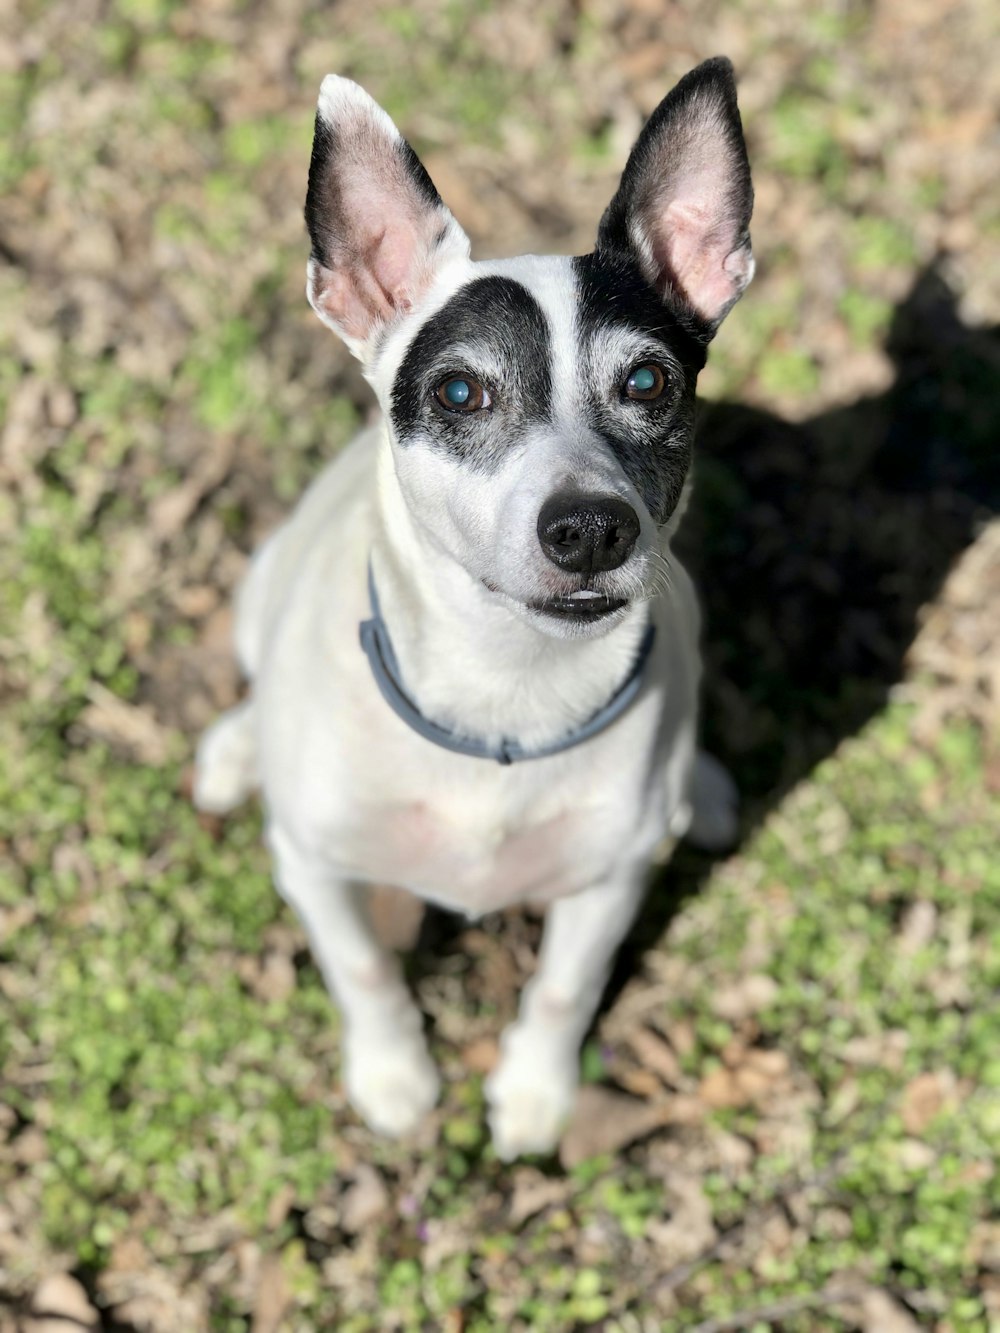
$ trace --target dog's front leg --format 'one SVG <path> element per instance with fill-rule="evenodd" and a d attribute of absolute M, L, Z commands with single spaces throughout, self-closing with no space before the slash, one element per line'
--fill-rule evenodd
<path fill-rule="evenodd" d="M 499 1156 L 507 1161 L 524 1153 L 539 1153 L 552 1151 L 570 1114 L 579 1080 L 579 1048 L 599 1002 L 615 952 L 634 919 L 643 895 L 647 868 L 644 864 L 625 867 L 615 879 L 554 903 L 547 916 L 537 973 L 525 989 L 518 1018 L 502 1035 L 500 1062 L 486 1084 L 492 1140 Z"/>
<path fill-rule="evenodd" d="M 315 959 L 343 1017 L 342 1077 L 351 1103 L 373 1130 L 393 1136 L 408 1133 L 437 1101 L 440 1081 L 428 1053 L 420 1014 L 401 977 L 397 959 L 378 944 L 367 917 L 364 887 L 333 875 L 322 859 L 304 850 L 273 824 L 267 836 L 275 859 L 278 888 L 299 917 L 309 937 Z"/>

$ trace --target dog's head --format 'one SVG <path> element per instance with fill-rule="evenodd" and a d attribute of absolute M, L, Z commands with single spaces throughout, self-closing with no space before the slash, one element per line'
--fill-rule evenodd
<path fill-rule="evenodd" d="M 752 192 L 731 64 L 717 57 L 689 73 L 653 112 L 630 156 L 617 191 L 601 220 L 594 252 L 578 258 L 529 256 L 483 264 L 470 261 L 468 239 L 442 201 L 418 158 L 383 111 L 353 82 L 332 76 L 324 80 L 319 99 L 306 209 L 312 248 L 307 290 L 312 307 L 361 360 L 389 423 L 398 486 L 418 525 L 487 589 L 548 635 L 603 633 L 656 587 L 658 539 L 677 510 L 690 462 L 696 378 L 715 330 L 753 275 L 749 234 Z"/>

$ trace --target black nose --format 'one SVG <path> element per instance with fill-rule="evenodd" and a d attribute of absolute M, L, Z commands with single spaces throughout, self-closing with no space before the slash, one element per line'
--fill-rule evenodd
<path fill-rule="evenodd" d="M 639 519 L 632 507 L 616 496 L 584 496 L 559 493 L 547 500 L 540 513 L 537 528 L 540 544 L 547 558 L 561 569 L 587 574 L 614 569 L 622 565 L 631 553 L 640 529 Z"/>

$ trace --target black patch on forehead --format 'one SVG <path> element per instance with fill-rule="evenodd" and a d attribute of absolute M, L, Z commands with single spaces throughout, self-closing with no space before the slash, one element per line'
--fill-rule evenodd
<path fill-rule="evenodd" d="M 396 435 L 402 445 L 416 434 L 450 451 L 486 463 L 498 460 L 505 448 L 516 441 L 527 422 L 551 417 L 552 381 L 549 325 L 540 306 L 526 286 L 512 279 L 494 275 L 475 279 L 458 290 L 417 332 L 403 359 L 392 390 L 391 413 Z M 464 372 L 482 381 L 494 403 L 491 410 L 468 414 L 439 412 L 432 404 L 433 390 L 443 378 Z"/>
<path fill-rule="evenodd" d="M 697 337 L 683 311 L 671 309 L 642 275 L 639 265 L 628 255 L 614 251 L 599 250 L 585 256 L 575 257 L 572 261 L 579 299 L 578 319 L 582 341 L 598 328 L 625 327 L 646 333 L 667 344 L 687 374 L 695 377 L 705 364 L 707 352 L 704 342 Z"/>
<path fill-rule="evenodd" d="M 590 424 L 604 437 L 657 523 L 665 523 L 676 508 L 690 464 L 694 424 L 695 385 L 706 358 L 706 346 L 682 314 L 664 302 L 643 276 L 636 262 L 627 254 L 600 250 L 572 260 L 578 295 L 577 323 L 581 357 L 589 387 L 587 410 Z M 649 339 L 650 355 L 655 361 L 657 345 L 666 345 L 673 360 L 668 367 L 668 392 L 659 400 L 642 405 L 621 402 L 619 383 L 611 378 L 614 373 L 627 374 L 629 366 L 609 367 L 600 352 L 600 332 L 622 328 Z"/>

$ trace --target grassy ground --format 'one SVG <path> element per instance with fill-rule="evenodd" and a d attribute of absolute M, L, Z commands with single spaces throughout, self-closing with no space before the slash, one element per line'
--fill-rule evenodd
<path fill-rule="evenodd" d="M 998 410 L 998 16 L 986 0 L 845 7 L 627 4 L 359 4 L 22 0 L 0 43 L 0 1332 L 44 1329 L 31 1304 L 115 1330 L 643 1330 L 984 1333 L 1000 1329 L 1000 856 Z M 538 924 L 516 913 L 472 929 L 434 917 L 410 963 L 446 1079 L 444 1103 L 414 1143 L 374 1141 L 347 1109 L 338 1081 L 337 1026 L 296 924 L 277 903 L 252 810 L 220 827 L 194 817 L 184 791 L 196 731 L 236 695 L 227 606 L 248 551 L 369 411 L 368 390 L 304 305 L 301 211 L 314 91 L 329 68 L 357 76 L 397 116 L 482 253 L 585 249 L 642 117 L 688 66 L 720 49 L 735 58 L 757 187 L 758 278 L 720 337 L 706 380 L 697 502 L 684 539 L 708 608 L 706 730 L 748 797 L 739 851 L 715 865 L 685 852 L 659 876 L 585 1056 L 586 1087 L 559 1160 L 502 1166 L 484 1139 L 481 1081 L 531 962 Z"/>

